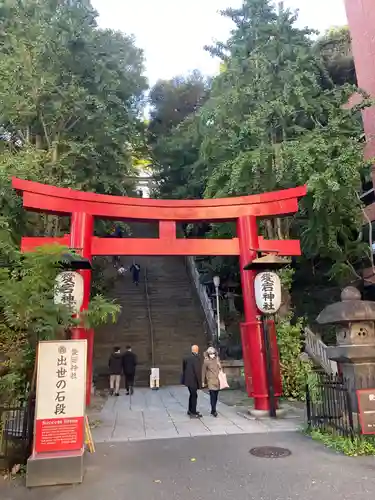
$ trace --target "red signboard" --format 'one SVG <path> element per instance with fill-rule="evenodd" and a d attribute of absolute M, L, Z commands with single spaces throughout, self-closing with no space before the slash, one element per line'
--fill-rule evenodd
<path fill-rule="evenodd" d="M 76 417 L 78 418 L 56 419 L 51 419 L 37 420 L 35 428 L 35 444 L 34 448 L 36 453 L 42 453 L 62 450 L 67 451 L 77 450 L 82 448 L 84 436 L 84 417 Z"/>
<path fill-rule="evenodd" d="M 359 417 L 362 434 L 375 434 L 375 388 L 371 389 L 367 389 L 357 390 L 357 394 Z"/>
<path fill-rule="evenodd" d="M 87 344 L 85 340 L 71 340 L 69 341 L 60 341 L 40 342 L 38 350 L 38 365 L 36 411 L 34 449 L 35 453 L 61 452 L 79 450 L 83 447 L 84 437 L 85 396 L 86 380 L 86 357 Z"/>

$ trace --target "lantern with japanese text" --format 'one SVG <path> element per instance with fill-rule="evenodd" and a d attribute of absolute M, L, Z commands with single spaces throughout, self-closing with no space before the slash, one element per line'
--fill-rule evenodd
<path fill-rule="evenodd" d="M 84 293 L 84 281 L 82 276 L 78 272 L 72 271 L 63 271 L 56 276 L 54 299 L 55 304 L 62 304 L 68 307 L 72 312 L 72 314 L 78 314 L 82 306 Z"/>
<path fill-rule="evenodd" d="M 281 284 L 279 276 L 273 272 L 266 271 L 257 274 L 254 284 L 256 304 L 258 309 L 264 314 L 275 314 L 279 309 L 281 305 Z"/>

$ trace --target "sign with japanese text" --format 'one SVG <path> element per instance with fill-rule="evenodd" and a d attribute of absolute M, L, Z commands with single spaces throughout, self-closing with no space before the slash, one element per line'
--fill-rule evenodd
<path fill-rule="evenodd" d="M 367 389 L 357 390 L 357 396 L 359 416 L 362 434 L 375 434 L 375 388 L 373 389 Z"/>
<path fill-rule="evenodd" d="M 83 302 L 84 290 L 84 281 L 82 276 L 78 273 L 74 271 L 65 271 L 58 274 L 55 285 L 54 300 L 55 304 L 62 304 L 67 306 L 72 312 L 72 314 L 77 314 L 80 310 Z"/>
<path fill-rule="evenodd" d="M 281 284 L 279 276 L 273 272 L 262 272 L 256 275 L 254 283 L 256 304 L 259 310 L 264 314 L 274 314 L 279 310 L 281 303 Z"/>
<path fill-rule="evenodd" d="M 68 340 L 66 341 L 50 341 L 40 342 L 38 347 L 37 385 L 34 448 L 36 453 L 78 450 L 82 448 L 84 440 L 84 427 L 85 405 L 87 340 Z"/>

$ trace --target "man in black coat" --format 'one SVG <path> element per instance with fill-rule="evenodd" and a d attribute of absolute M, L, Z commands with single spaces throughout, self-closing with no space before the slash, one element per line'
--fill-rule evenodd
<path fill-rule="evenodd" d="M 110 357 L 108 362 L 110 378 L 110 395 L 116 394 L 114 396 L 119 396 L 120 387 L 122 370 L 122 355 L 119 347 L 114 347 L 113 352 Z"/>
<path fill-rule="evenodd" d="M 131 346 L 127 346 L 126 351 L 123 356 L 122 361 L 125 380 L 125 386 L 127 395 L 134 393 L 134 382 L 137 363 L 137 359 L 136 355 L 132 351 Z"/>
<path fill-rule="evenodd" d="M 201 418 L 202 416 L 197 410 L 197 397 L 198 399 L 197 391 L 202 388 L 202 370 L 201 363 L 199 357 L 199 346 L 193 345 L 191 349 L 191 355 L 187 357 L 183 360 L 182 377 L 182 382 L 188 389 L 190 394 L 189 399 L 188 415 L 192 418 Z"/>

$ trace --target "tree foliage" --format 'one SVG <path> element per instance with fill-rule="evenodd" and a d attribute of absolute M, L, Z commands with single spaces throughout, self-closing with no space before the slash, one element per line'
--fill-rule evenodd
<path fill-rule="evenodd" d="M 358 241 L 363 218 L 358 194 L 361 190 L 361 180 L 369 166 L 363 164 L 361 139 L 362 127 L 359 107 L 349 110 L 344 106 L 353 92 L 359 90 L 355 87 L 348 33 L 344 30 L 330 32 L 316 42 L 312 38 L 313 31 L 296 27 L 296 14 L 267 0 L 244 0 L 242 8 L 224 10 L 223 15 L 233 21 L 234 27 L 228 40 L 207 49 L 213 54 L 220 56 L 224 63 L 222 71 L 213 79 L 208 98 L 202 106 L 158 140 L 166 146 L 163 150 L 164 157 L 159 156 L 163 177 L 160 195 L 170 194 L 174 197 L 218 197 L 242 195 L 287 188 L 307 184 L 309 194 L 302 200 L 300 212 L 291 220 L 262 221 L 262 230 L 268 238 L 301 237 L 304 256 L 309 259 L 331 259 L 333 274 L 349 280 L 356 276 L 354 266 L 367 256 L 368 244 Z M 220 235 L 220 228 L 215 227 L 215 233 Z M 361 106 L 369 105 L 365 98 Z"/>
<path fill-rule="evenodd" d="M 348 26 L 330 28 L 323 36 L 319 37 L 314 46 L 326 69 L 332 82 L 337 85 L 342 85 L 348 83 L 355 85 L 357 82 L 353 55 L 352 53 L 350 32 Z"/>
<path fill-rule="evenodd" d="M 97 15 L 88 0 L 4 0 L 0 7 L 0 279 L 0 392 L 8 394 L 29 377 L 37 341 L 46 338 L 60 338 L 75 322 L 69 311 L 53 303 L 54 280 L 60 268 L 61 248 L 42 249 L 30 254 L 21 255 L 17 249 L 21 235 L 58 235 L 69 231 L 68 218 L 26 213 L 22 208 L 22 200 L 10 187 L 11 177 L 15 175 L 22 178 L 55 185 L 112 194 L 126 194 L 133 189 L 133 181 L 126 178 L 134 175 L 134 165 L 145 152 L 145 125 L 141 116 L 147 83 L 143 75 L 143 53 L 135 46 L 133 38 L 118 32 L 101 29 L 96 24 Z M 91 326 L 116 317 L 119 307 L 98 295 L 92 298 L 90 309 L 80 318 L 84 325 Z"/>
<path fill-rule="evenodd" d="M 158 81 L 150 93 L 151 114 L 148 129 L 148 136 L 154 173 L 159 184 L 159 195 L 172 198 L 191 198 L 203 196 L 203 187 L 201 175 L 196 176 L 194 170 L 200 168 L 199 151 L 201 139 L 199 130 L 195 117 L 197 112 L 207 100 L 209 95 L 209 82 L 199 72 L 195 71 L 186 78 L 177 77 L 169 81 Z"/>
<path fill-rule="evenodd" d="M 21 254 L 15 245 L 12 235 L 6 222 L 1 219 L 0 224 L 0 258 L 1 262 L 0 273 L 0 391 L 2 400 L 8 399 L 30 380 L 34 367 L 35 351 L 39 340 L 66 339 L 70 328 L 82 324 L 87 327 L 94 327 L 110 320 L 115 321 L 120 310 L 119 306 L 99 296 L 93 297 L 88 310 L 78 319 L 73 318 L 68 307 L 54 302 L 55 282 L 56 276 L 61 270 L 62 253 L 68 251 L 57 245 L 43 247 L 32 253 Z"/>
<path fill-rule="evenodd" d="M 12 174 L 57 185 L 114 194 L 124 194 L 129 186 L 125 177 L 133 172 L 132 155 L 136 138 L 145 126 L 139 118 L 146 82 L 143 76 L 143 59 L 141 51 L 135 47 L 133 39 L 118 32 L 99 29 L 96 24 L 96 14 L 88 1 L 70 0 L 5 0 L 0 10 L 0 122 L 8 137 L 8 141 L 3 141 L 4 154 L 0 156 L 0 170 L 7 181 Z"/>
<path fill-rule="evenodd" d="M 304 400 L 306 392 L 306 380 L 312 375 L 313 371 L 312 363 L 308 360 L 304 360 L 301 356 L 302 334 L 302 329 L 303 325 L 301 320 L 292 323 L 290 317 L 286 317 L 277 323 L 277 337 L 280 359 L 280 365 L 282 380 L 283 396 L 291 399 Z"/>

